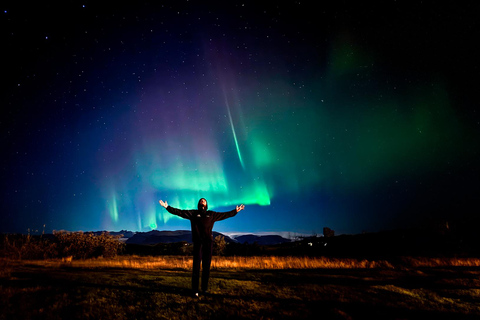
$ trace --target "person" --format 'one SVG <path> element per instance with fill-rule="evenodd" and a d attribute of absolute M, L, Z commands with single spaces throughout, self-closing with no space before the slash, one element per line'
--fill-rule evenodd
<path fill-rule="evenodd" d="M 205 198 L 201 198 L 198 203 L 197 210 L 183 210 L 172 207 L 165 201 L 159 200 L 160 205 L 164 207 L 168 212 L 186 219 L 190 220 L 191 224 L 193 247 L 193 261 L 192 284 L 192 288 L 194 296 L 198 297 L 199 293 L 200 267 L 201 263 L 203 269 L 201 286 L 203 294 L 208 294 L 208 285 L 213 247 L 213 238 L 212 231 L 214 223 L 235 216 L 239 211 L 244 210 L 245 206 L 243 204 L 228 212 L 217 212 L 208 210 L 208 204 Z"/>

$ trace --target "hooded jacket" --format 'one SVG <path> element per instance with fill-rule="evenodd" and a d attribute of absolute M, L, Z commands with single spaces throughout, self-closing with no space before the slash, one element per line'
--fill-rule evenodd
<path fill-rule="evenodd" d="M 201 206 L 200 201 L 205 198 L 201 198 L 198 203 L 197 210 L 183 210 L 179 209 L 169 206 L 166 208 L 169 213 L 182 217 L 182 218 L 190 220 L 191 224 L 192 235 L 192 239 L 194 243 L 200 243 L 209 242 L 213 241 L 212 229 L 215 222 L 219 221 L 235 216 L 237 213 L 236 209 L 226 212 L 217 212 L 208 210 L 208 205 L 204 208 Z"/>

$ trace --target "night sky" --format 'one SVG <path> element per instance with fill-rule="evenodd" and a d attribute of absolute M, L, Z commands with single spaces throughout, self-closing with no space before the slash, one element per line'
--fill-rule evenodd
<path fill-rule="evenodd" d="M 478 103 L 479 53 L 474 46 L 479 40 L 478 9 L 474 2 L 450 5 L 427 1 L 405 4 L 400 1 L 384 1 L 371 5 L 337 1 L 329 6 L 313 1 L 279 1 L 264 4 L 260 1 L 182 1 L 178 0 L 100 4 L 96 1 L 39 2 L 33 5 L 6 0 L 1 6 L 2 85 L 0 103 L 1 175 L 0 232 L 26 232 L 30 230 L 136 231 L 189 229 L 189 222 L 169 214 L 158 202 L 159 198 L 178 208 L 195 208 L 199 197 L 207 198 L 210 210 L 227 211 L 243 203 L 247 208 L 231 219 L 216 223 L 216 232 L 287 232 L 303 234 L 321 234 L 324 226 L 348 234 L 432 225 L 448 221 L 478 221 L 480 112 Z"/>

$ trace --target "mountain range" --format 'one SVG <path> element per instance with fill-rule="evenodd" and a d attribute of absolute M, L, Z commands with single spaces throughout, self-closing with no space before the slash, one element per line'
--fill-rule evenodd
<path fill-rule="evenodd" d="M 159 243 L 168 243 L 183 242 L 192 243 L 192 233 L 188 230 L 164 231 L 154 230 L 147 232 L 134 232 L 123 230 L 116 232 L 108 232 L 112 235 L 122 235 L 122 240 L 129 244 L 134 244 L 151 245 Z M 225 241 L 229 243 L 251 244 L 256 243 L 260 245 L 272 245 L 284 243 L 292 241 L 279 235 L 263 235 L 247 234 L 236 236 L 230 236 L 213 231 L 213 235 L 214 239 L 218 236 L 223 236 Z"/>

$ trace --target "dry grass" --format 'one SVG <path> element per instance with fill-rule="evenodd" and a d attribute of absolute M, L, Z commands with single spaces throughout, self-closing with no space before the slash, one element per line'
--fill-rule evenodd
<path fill-rule="evenodd" d="M 406 257 L 402 259 L 406 262 L 406 263 L 412 267 L 480 267 L 480 258 L 416 258 Z"/>
<path fill-rule="evenodd" d="M 218 269 L 267 269 L 271 270 L 284 269 L 310 269 L 333 268 L 375 268 L 379 267 L 388 268 L 393 267 L 386 261 L 374 261 L 350 259 L 338 259 L 319 257 L 283 257 L 270 256 L 266 257 L 219 257 L 213 260 L 212 267 Z"/>
<path fill-rule="evenodd" d="M 363 260 L 344 258 L 310 257 L 285 257 L 269 256 L 261 257 L 255 256 L 253 257 L 214 257 L 212 261 L 212 270 L 219 270 L 244 269 L 267 270 L 310 269 L 372 269 L 376 268 L 391 269 L 402 267 L 418 268 L 427 267 L 476 267 L 480 266 L 480 259 L 476 258 L 421 258 L 405 257 L 397 261 L 397 264 L 384 260 Z M 99 258 L 80 260 L 68 259 L 32 260 L 27 262 L 32 265 L 50 266 L 54 267 L 63 266 L 69 266 L 79 268 L 115 268 L 138 269 L 169 269 L 190 270 L 192 266 L 192 257 L 180 256 L 119 256 L 115 258 Z"/>
<path fill-rule="evenodd" d="M 283 257 L 270 256 L 266 257 L 214 257 L 212 260 L 212 270 L 245 269 L 268 270 L 303 269 L 321 269 L 326 268 L 331 269 L 370 268 L 394 268 L 388 261 L 376 261 L 349 259 L 339 259 L 316 257 Z M 193 262 L 192 257 L 176 256 L 146 256 L 123 256 L 106 259 L 102 258 L 81 260 L 62 259 L 40 260 L 36 260 L 28 261 L 29 264 L 47 266 L 69 266 L 79 268 L 117 268 L 140 269 L 173 269 L 190 270 Z"/>

